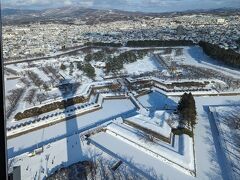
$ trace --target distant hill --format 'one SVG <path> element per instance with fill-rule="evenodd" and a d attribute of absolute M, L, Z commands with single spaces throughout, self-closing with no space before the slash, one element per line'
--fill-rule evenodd
<path fill-rule="evenodd" d="M 34 10 L 28 10 L 14 9 L 6 8 L 2 10 L 2 15 L 5 16 L 20 15 L 30 14 L 34 13 L 38 13 L 40 11 Z"/>
<path fill-rule="evenodd" d="M 192 10 L 181 12 L 154 13 L 132 12 L 123 11 L 119 10 L 103 10 L 71 6 L 67 7 L 55 8 L 40 10 L 34 10 L 12 9 L 2 9 L 3 21 L 4 24 L 18 24 L 36 22 L 58 22 L 73 23 L 76 19 L 84 21 L 88 24 L 92 24 L 100 22 L 110 22 L 120 20 L 134 20 L 140 17 L 144 18 L 170 16 L 168 17 L 190 14 L 215 14 L 224 16 L 234 14 L 240 14 L 240 9 L 229 8 L 225 8 L 209 10 Z"/>
<path fill-rule="evenodd" d="M 118 20 L 122 20 L 133 19 L 140 16 L 143 16 L 143 13 L 133 12 L 128 12 L 117 10 L 102 10 L 86 8 L 78 7 L 64 7 L 62 8 L 55 8 L 36 11 L 34 10 L 29 10 L 7 9 L 3 9 L 3 23 L 6 24 L 18 24 L 36 22 L 60 22 L 71 23 L 76 19 L 84 21 L 88 24 L 92 24 L 100 22 L 110 22 Z"/>

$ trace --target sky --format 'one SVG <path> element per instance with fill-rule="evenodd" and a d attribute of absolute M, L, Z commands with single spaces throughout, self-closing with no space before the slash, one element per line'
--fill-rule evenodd
<path fill-rule="evenodd" d="M 229 7 L 240 8 L 240 0 L 2 0 L 2 8 L 10 8 L 33 9 L 42 9 L 60 7 L 69 6 L 73 6 L 77 5 L 83 7 L 101 9 L 117 9 L 129 11 L 155 12 L 159 12 L 180 11 L 198 9 L 214 9 L 218 8 Z"/>

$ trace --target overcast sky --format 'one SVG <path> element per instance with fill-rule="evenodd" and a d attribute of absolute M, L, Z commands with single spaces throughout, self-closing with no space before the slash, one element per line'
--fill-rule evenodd
<path fill-rule="evenodd" d="M 84 7 L 103 9 L 119 9 L 129 11 L 134 11 L 155 12 L 176 11 L 180 11 L 194 9 L 209 9 L 227 7 L 231 7 L 240 8 L 240 0 L 2 0 L 3 8 L 7 7 L 10 8 L 34 9 L 39 9 L 59 7 L 74 5 L 78 5 Z"/>

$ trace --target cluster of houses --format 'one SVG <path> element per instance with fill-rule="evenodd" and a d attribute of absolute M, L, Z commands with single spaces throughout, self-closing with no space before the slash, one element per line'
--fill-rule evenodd
<path fill-rule="evenodd" d="M 79 46 L 86 42 L 127 42 L 128 40 L 145 39 L 160 39 L 164 40 L 171 39 L 181 39 L 192 40 L 196 42 L 203 40 L 220 45 L 225 48 L 230 48 L 239 51 L 239 44 L 238 42 L 240 34 L 239 26 L 240 22 L 239 15 L 222 17 L 207 14 L 205 15 L 188 15 L 173 17 L 153 17 L 139 18 L 135 20 L 129 20 L 109 22 L 108 23 L 102 22 L 93 25 L 79 24 L 79 23 L 70 25 L 68 24 L 60 24 L 48 23 L 44 24 L 36 23 L 28 25 L 24 25 L 4 26 L 3 29 L 3 52 L 6 59 L 10 58 L 14 59 L 38 56 L 45 56 L 56 52 L 65 48 L 69 48 Z"/>

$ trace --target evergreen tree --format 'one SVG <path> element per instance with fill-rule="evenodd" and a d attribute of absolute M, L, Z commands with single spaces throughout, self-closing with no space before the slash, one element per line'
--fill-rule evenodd
<path fill-rule="evenodd" d="M 83 63 L 79 61 L 77 63 L 77 68 L 78 70 L 82 70 L 83 68 Z"/>
<path fill-rule="evenodd" d="M 66 66 L 63 64 L 61 64 L 60 69 L 62 70 L 66 70 Z"/>
<path fill-rule="evenodd" d="M 89 63 L 87 63 L 83 66 L 83 70 L 89 78 L 94 78 L 96 76 L 95 72 L 95 68 Z"/>
<path fill-rule="evenodd" d="M 195 101 L 193 96 L 190 92 L 189 94 L 185 93 L 181 96 L 181 98 L 178 105 L 178 110 L 181 116 L 181 122 L 186 125 L 193 128 L 196 123 L 196 110 Z"/>

